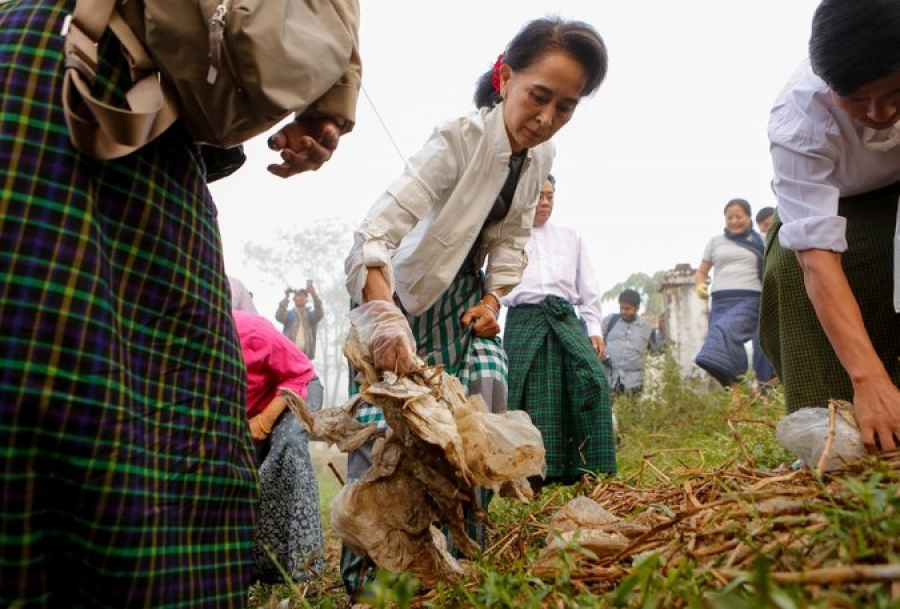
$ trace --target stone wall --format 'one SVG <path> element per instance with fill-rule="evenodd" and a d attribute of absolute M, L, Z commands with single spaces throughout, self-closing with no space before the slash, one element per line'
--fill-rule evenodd
<path fill-rule="evenodd" d="M 663 296 L 665 329 L 670 342 L 670 348 L 683 378 L 693 378 L 704 380 L 707 375 L 692 362 L 700 349 L 707 333 L 709 313 L 709 301 L 700 299 L 695 292 L 693 277 L 696 271 L 690 264 L 678 264 L 674 269 L 665 273 L 660 285 L 660 291 Z"/>

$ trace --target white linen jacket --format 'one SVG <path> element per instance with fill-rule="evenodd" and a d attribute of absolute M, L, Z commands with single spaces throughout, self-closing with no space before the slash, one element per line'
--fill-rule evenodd
<path fill-rule="evenodd" d="M 423 147 L 409 159 L 405 170 L 377 200 L 354 235 L 354 243 L 345 263 L 347 289 L 355 302 L 361 302 L 367 267 L 381 267 L 394 291 L 409 314 L 420 315 L 438 300 L 460 270 L 508 176 L 511 150 L 500 105 L 492 109 L 484 109 L 447 122 L 437 128 Z M 507 217 L 486 229 L 476 257 L 476 265 L 480 267 L 487 258 L 485 290 L 518 284 L 528 262 L 524 247 L 529 239 L 541 185 L 550 172 L 555 149 L 552 143 L 546 142 L 527 152 L 516 190 Z"/>

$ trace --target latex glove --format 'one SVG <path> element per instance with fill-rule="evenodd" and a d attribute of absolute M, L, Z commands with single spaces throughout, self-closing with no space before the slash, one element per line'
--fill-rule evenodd
<path fill-rule="evenodd" d="M 357 328 L 361 342 L 368 347 L 374 365 L 377 370 L 393 370 L 399 375 L 406 374 L 417 367 L 416 345 L 406 317 L 398 307 L 391 302 L 379 300 L 372 300 L 350 311 L 350 321 Z"/>
<path fill-rule="evenodd" d="M 698 297 L 706 301 L 709 297 L 709 285 L 706 283 L 701 283 L 696 286 L 695 291 Z"/>

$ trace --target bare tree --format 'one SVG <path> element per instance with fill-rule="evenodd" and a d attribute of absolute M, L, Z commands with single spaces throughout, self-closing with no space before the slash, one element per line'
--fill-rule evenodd
<path fill-rule="evenodd" d="M 329 219 L 315 222 L 301 228 L 282 230 L 271 244 L 264 245 L 249 243 L 244 245 L 245 255 L 263 272 L 282 281 L 286 288 L 300 289 L 305 286 L 306 279 L 312 279 L 322 300 L 325 316 L 318 326 L 316 363 L 317 372 L 325 388 L 325 406 L 335 405 L 337 396 L 344 394 L 347 377 L 347 367 L 342 349 L 349 327 L 347 316 L 349 308 L 349 297 L 345 288 L 344 260 L 350 249 L 353 229 L 351 225 L 336 219 Z"/>

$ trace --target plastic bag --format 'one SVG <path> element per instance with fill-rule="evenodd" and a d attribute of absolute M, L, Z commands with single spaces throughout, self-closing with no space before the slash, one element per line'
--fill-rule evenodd
<path fill-rule="evenodd" d="M 776 426 L 776 436 L 783 446 L 792 452 L 810 467 L 817 467 L 828 441 L 830 431 L 829 408 L 803 408 L 781 419 Z M 835 402 L 837 410 L 835 418 L 835 435 L 822 471 L 829 471 L 844 467 L 847 463 L 867 455 L 856 422 L 852 405 L 846 402 Z"/>
<path fill-rule="evenodd" d="M 499 492 L 503 483 L 543 473 L 545 466 L 545 449 L 540 431 L 533 424 L 529 415 L 524 411 L 509 411 L 499 414 L 473 410 L 457 418 L 457 430 L 464 446 L 466 461 L 476 483 Z"/>

